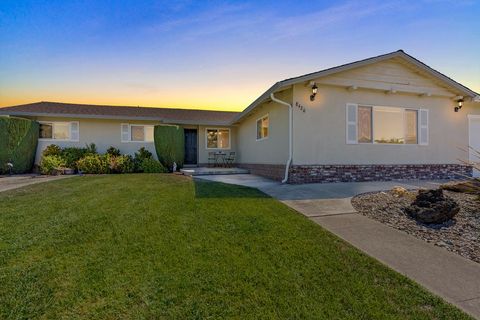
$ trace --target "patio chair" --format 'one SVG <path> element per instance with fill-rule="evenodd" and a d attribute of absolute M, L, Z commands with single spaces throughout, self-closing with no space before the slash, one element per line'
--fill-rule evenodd
<path fill-rule="evenodd" d="M 216 152 L 209 152 L 208 155 L 208 166 L 211 167 L 211 166 L 215 167 L 216 165 L 217 159 L 215 153 Z"/>
<path fill-rule="evenodd" d="M 233 152 L 229 152 L 229 153 L 225 158 L 225 162 L 226 166 L 231 167 L 232 167 L 235 161 L 235 154 L 237 153 Z"/>

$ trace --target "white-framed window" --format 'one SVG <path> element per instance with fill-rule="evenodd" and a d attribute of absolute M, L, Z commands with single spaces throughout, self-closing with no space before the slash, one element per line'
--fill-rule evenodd
<path fill-rule="evenodd" d="M 347 144 L 383 144 L 406 145 L 428 145 L 428 110 L 402 107 L 395 107 L 375 106 L 359 104 L 347 104 L 346 115 L 346 136 Z"/>
<path fill-rule="evenodd" d="M 262 140 L 268 138 L 269 134 L 269 116 L 268 114 L 256 120 L 256 140 Z"/>
<path fill-rule="evenodd" d="M 121 142 L 154 142 L 154 125 L 131 124 L 123 123 L 121 126 Z"/>
<path fill-rule="evenodd" d="M 206 131 L 206 148 L 209 149 L 230 149 L 230 129 L 228 128 L 207 128 Z"/>
<path fill-rule="evenodd" d="M 79 121 L 68 122 L 46 121 L 39 121 L 39 139 L 46 141 L 50 140 L 65 141 L 79 141 Z"/>

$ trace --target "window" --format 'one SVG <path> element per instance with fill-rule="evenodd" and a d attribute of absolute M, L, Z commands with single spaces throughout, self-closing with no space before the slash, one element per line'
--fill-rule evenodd
<path fill-rule="evenodd" d="M 419 111 L 417 110 L 394 107 L 364 106 L 360 106 L 349 104 L 347 107 L 347 143 L 365 143 L 388 144 L 419 144 L 418 134 L 419 118 Z M 428 111 L 422 109 L 424 117 L 428 117 Z M 428 128 L 424 131 L 424 135 L 428 135 Z"/>
<path fill-rule="evenodd" d="M 121 124 L 121 142 L 154 142 L 154 126 L 150 125 L 125 124 L 124 124 Z"/>
<path fill-rule="evenodd" d="M 79 122 L 40 122 L 39 131 L 39 139 L 50 140 L 76 141 L 80 140 L 79 139 Z"/>
<path fill-rule="evenodd" d="M 207 149 L 229 149 L 230 147 L 230 129 L 207 129 L 206 132 L 206 141 Z"/>
<path fill-rule="evenodd" d="M 370 107 L 359 106 L 358 109 L 358 119 L 359 117 L 358 126 L 358 142 L 361 143 L 371 143 L 372 141 L 372 108 Z"/>
<path fill-rule="evenodd" d="M 381 107 L 373 107 L 374 131 L 374 143 L 400 144 L 404 144 L 404 123 L 403 118 L 404 110 L 399 108 Z"/>
<path fill-rule="evenodd" d="M 142 126 L 133 125 L 129 128 L 131 128 L 131 141 L 143 141 L 145 140 L 145 136 L 144 127 Z"/>
<path fill-rule="evenodd" d="M 418 119 L 417 121 L 418 116 L 418 112 L 415 110 L 405 110 L 405 143 L 408 144 L 417 144 L 418 142 L 417 134 L 418 126 Z"/>
<path fill-rule="evenodd" d="M 257 140 L 261 140 L 267 138 L 268 138 L 269 130 L 269 116 L 267 115 L 257 120 L 257 124 L 256 127 L 257 133 L 256 138 Z"/>

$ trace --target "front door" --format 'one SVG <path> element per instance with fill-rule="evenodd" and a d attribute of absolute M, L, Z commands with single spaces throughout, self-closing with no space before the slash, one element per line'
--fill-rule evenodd
<path fill-rule="evenodd" d="M 184 163 L 188 165 L 197 164 L 197 145 L 198 141 L 197 136 L 197 129 L 186 129 L 184 130 L 185 136 L 185 158 Z"/>
<path fill-rule="evenodd" d="M 469 160 L 473 162 L 480 163 L 480 116 L 469 115 L 469 139 L 470 153 Z M 474 177 L 480 177 L 480 171 L 474 169 Z"/>

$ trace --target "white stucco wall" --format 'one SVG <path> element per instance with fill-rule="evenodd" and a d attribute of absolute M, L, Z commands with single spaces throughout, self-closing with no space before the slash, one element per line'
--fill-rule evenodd
<path fill-rule="evenodd" d="M 45 147 L 51 144 L 55 144 L 61 147 L 85 147 L 86 144 L 95 143 L 97 147 L 98 152 L 103 153 L 111 146 L 118 148 L 123 153 L 132 155 L 142 147 L 146 148 L 156 156 L 155 146 L 153 142 L 121 142 L 121 124 L 124 123 L 150 125 L 157 125 L 161 123 L 153 121 L 110 120 L 106 119 L 60 118 L 41 117 L 37 117 L 36 120 L 41 121 L 66 122 L 75 121 L 79 122 L 79 142 L 69 141 L 61 141 L 49 139 L 48 140 L 40 139 L 37 148 L 36 163 L 38 164 L 41 159 L 41 154 Z M 208 126 L 186 125 L 185 128 L 198 129 L 198 163 L 208 163 L 208 152 L 215 151 L 221 151 L 225 152 L 236 151 L 236 128 L 225 126 Z M 206 128 L 230 128 L 230 149 L 206 149 Z"/>
<path fill-rule="evenodd" d="M 232 152 L 238 152 L 237 147 L 237 139 L 236 137 L 237 131 L 235 127 L 225 126 L 213 126 L 211 125 L 207 126 L 198 126 L 198 164 L 208 164 L 208 153 L 211 152 L 219 152 L 219 151 L 227 153 Z M 226 149 L 206 149 L 206 129 L 230 129 L 230 148 Z"/>
<path fill-rule="evenodd" d="M 288 108 L 275 102 L 268 102 L 260 105 L 249 115 L 238 124 L 237 133 L 237 138 L 239 157 L 239 162 L 251 164 L 285 164 L 288 158 Z M 269 115 L 269 135 L 267 139 L 256 141 L 256 121 L 267 114 Z M 282 93 L 276 94 L 277 98 L 291 103 L 291 90 Z"/>
<path fill-rule="evenodd" d="M 456 114 L 453 109 L 456 104 L 452 99 L 444 97 L 421 97 L 415 94 L 404 94 L 400 93 L 388 94 L 378 91 L 359 89 L 351 92 L 341 87 L 320 85 L 315 101 L 309 101 L 310 89 L 302 85 L 294 85 L 294 101 L 299 103 L 306 107 L 306 113 L 294 108 L 294 150 L 293 163 L 298 165 L 309 164 L 459 164 L 458 159 L 466 159 L 467 155 L 458 147 L 466 147 L 468 143 L 468 114 L 480 114 L 480 103 L 465 103 L 463 108 Z M 421 108 L 429 110 L 429 142 L 427 146 L 418 145 L 346 144 L 346 103 L 354 103 L 370 105 L 412 108 Z"/>
<path fill-rule="evenodd" d="M 103 153 L 111 146 L 118 148 L 123 153 L 132 155 L 142 147 L 146 148 L 156 156 L 155 147 L 153 142 L 121 142 L 121 124 L 125 123 L 149 125 L 156 125 L 160 123 L 152 121 L 109 120 L 105 119 L 92 119 L 62 118 L 36 117 L 36 121 L 58 121 L 60 122 L 79 121 L 79 142 L 39 139 L 35 163 L 38 164 L 41 158 L 41 154 L 45 147 L 51 144 L 55 144 L 61 147 L 85 147 L 86 144 L 95 143 L 98 152 Z"/>

